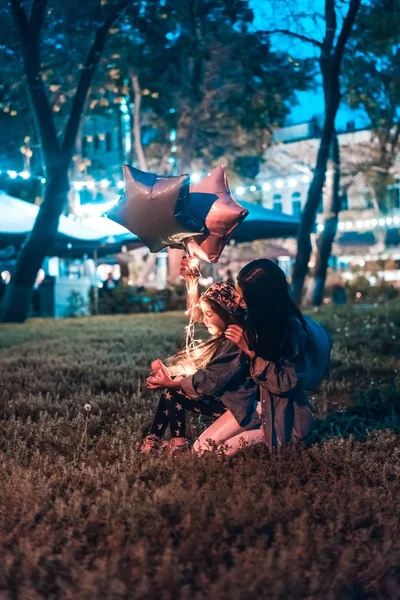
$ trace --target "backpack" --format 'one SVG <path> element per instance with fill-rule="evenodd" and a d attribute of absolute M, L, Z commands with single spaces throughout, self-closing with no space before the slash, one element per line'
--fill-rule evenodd
<path fill-rule="evenodd" d="M 306 376 L 302 386 L 305 390 L 312 391 L 318 391 L 322 381 L 329 377 L 330 356 L 332 347 L 332 337 L 327 328 L 323 325 L 307 315 L 302 315 L 306 326 L 307 339 L 306 344 Z"/>

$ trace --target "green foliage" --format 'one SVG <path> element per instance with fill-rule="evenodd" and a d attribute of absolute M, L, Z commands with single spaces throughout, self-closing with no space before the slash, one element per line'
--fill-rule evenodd
<path fill-rule="evenodd" d="M 170 147 L 169 135 L 171 127 L 177 130 L 177 147 L 178 171 L 190 144 L 190 158 L 202 160 L 208 165 L 224 157 L 229 159 L 238 154 L 262 154 L 269 139 L 269 128 L 282 124 L 289 111 L 289 102 L 294 100 L 295 89 L 306 89 L 310 82 L 310 63 L 306 60 L 296 62 L 290 61 L 287 54 L 271 49 L 268 34 L 253 29 L 253 13 L 247 0 L 180 3 L 168 0 L 162 3 L 153 0 L 146 3 L 137 22 L 137 36 L 131 45 L 128 64 L 120 70 L 123 78 L 131 71 L 138 75 L 144 96 L 142 105 L 146 118 L 143 140 L 147 147 L 146 152 L 150 160 Z M 159 135 L 153 140 L 150 133 L 152 128 Z"/>
<path fill-rule="evenodd" d="M 389 282 L 380 279 L 374 286 L 371 285 L 368 279 L 361 275 L 351 281 L 347 282 L 346 287 L 348 298 L 351 301 L 362 303 L 380 303 L 395 300 L 399 295 L 399 289 Z M 357 295 L 361 293 L 361 297 Z"/>
<path fill-rule="evenodd" d="M 72 317 L 82 316 L 82 315 L 86 314 L 87 306 L 88 308 L 88 303 L 85 299 L 80 292 L 73 290 L 69 296 L 68 299 L 67 316 Z"/>
<path fill-rule="evenodd" d="M 400 79 L 399 75 L 400 45 L 400 0 L 374 0 L 362 5 L 350 43 L 350 50 L 345 58 L 343 70 L 348 89 L 348 99 L 351 107 L 363 110 L 368 117 L 373 134 L 373 140 L 366 149 L 369 155 L 365 157 L 365 166 L 359 168 L 365 171 L 367 180 L 375 192 L 377 203 L 382 211 L 393 208 L 387 187 L 395 183 L 392 167 L 395 163 L 400 145 L 400 125 L 399 121 L 400 101 Z"/>
<path fill-rule="evenodd" d="M 398 535 L 399 459 L 400 309 L 387 307 L 368 311 L 345 308 L 336 310 L 323 308 L 318 316 L 335 334 L 332 379 L 313 400 L 319 419 L 309 445 L 287 449 L 281 456 L 270 457 L 263 448 L 243 451 L 233 458 L 183 456 L 178 460 L 144 457 L 137 451 L 154 409 L 157 395 L 143 386 L 152 358 L 168 356 L 181 346 L 187 317 L 182 313 L 83 318 L 78 320 L 32 320 L 23 327 L 2 325 L 0 341 L 1 379 L 0 414 L 0 526 L 3 560 L 0 571 L 0 586 L 15 597 L 91 598 L 197 598 L 261 598 L 394 599 L 398 597 L 399 540 Z M 191 420 L 192 438 L 199 432 L 199 421 Z"/>

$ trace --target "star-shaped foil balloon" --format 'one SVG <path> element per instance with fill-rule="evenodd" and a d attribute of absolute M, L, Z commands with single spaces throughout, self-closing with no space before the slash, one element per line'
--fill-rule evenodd
<path fill-rule="evenodd" d="M 148 247 L 154 253 L 167 246 L 181 244 L 183 239 L 205 231 L 205 224 L 201 219 L 191 212 L 189 205 L 189 175 L 184 175 L 169 177 L 145 172 L 124 164 L 123 169 L 125 184 L 125 191 L 116 206 L 108 213 L 108 217 L 125 227 L 138 236 Z"/>
<path fill-rule="evenodd" d="M 232 196 L 224 167 L 220 165 L 198 183 L 190 186 L 190 210 L 205 222 L 208 233 L 185 240 L 186 249 L 189 254 L 213 263 L 217 262 L 230 236 L 243 219 L 248 215 L 248 211 L 237 203 Z"/>

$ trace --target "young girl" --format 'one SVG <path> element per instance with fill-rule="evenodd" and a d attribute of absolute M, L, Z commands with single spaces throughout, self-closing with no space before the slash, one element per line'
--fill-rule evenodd
<path fill-rule="evenodd" d="M 189 410 L 212 417 L 227 418 L 230 424 L 228 435 L 232 436 L 252 425 L 254 419 L 259 420 L 255 411 L 257 404 L 257 386 L 250 376 L 249 358 L 236 345 L 225 337 L 224 333 L 229 326 L 236 325 L 242 326 L 245 318 L 245 310 L 240 296 L 231 284 L 222 282 L 211 285 L 205 293 L 200 297 L 199 306 L 202 312 L 202 320 L 211 335 L 209 340 L 188 351 L 182 351 L 167 361 L 170 366 L 166 366 L 159 360 L 152 363 L 153 372 L 146 382 L 151 389 L 166 388 L 160 398 L 150 433 L 143 442 L 141 451 L 145 453 L 158 450 L 160 446 L 160 441 L 169 424 L 171 435 L 171 441 L 163 446 L 173 454 L 189 448 L 185 430 L 185 411 Z M 225 441 L 218 438 L 217 443 Z"/>

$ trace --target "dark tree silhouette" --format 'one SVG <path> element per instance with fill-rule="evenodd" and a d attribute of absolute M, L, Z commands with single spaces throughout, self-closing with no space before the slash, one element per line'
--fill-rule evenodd
<path fill-rule="evenodd" d="M 83 64 L 63 136 L 58 136 L 53 113 L 48 97 L 45 78 L 42 73 L 42 59 L 41 54 L 43 46 L 42 33 L 44 23 L 49 12 L 46 0 L 34 0 L 29 17 L 22 0 L 11 0 L 10 7 L 13 21 L 17 31 L 23 63 L 23 68 L 38 135 L 40 141 L 47 180 L 43 200 L 33 228 L 22 248 L 14 271 L 0 307 L 0 322 L 22 322 L 26 319 L 29 309 L 33 285 L 38 271 L 45 257 L 51 249 L 57 233 L 59 218 L 66 203 L 69 186 L 68 173 L 87 96 L 97 67 L 106 44 L 108 33 L 115 20 L 130 3 L 129 0 L 122 0 L 105 7 L 103 17 L 98 24 L 92 21 L 94 33 L 93 41 Z"/>

